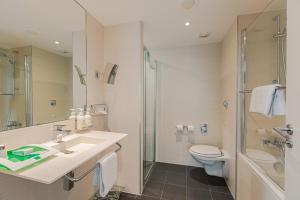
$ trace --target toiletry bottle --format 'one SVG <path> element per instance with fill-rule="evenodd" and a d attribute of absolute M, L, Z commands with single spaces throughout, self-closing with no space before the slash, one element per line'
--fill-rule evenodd
<path fill-rule="evenodd" d="M 85 121 L 84 117 L 85 118 L 83 113 L 83 109 L 81 108 L 78 109 L 79 113 L 78 111 L 77 122 L 77 130 L 84 130 L 85 128 Z"/>
<path fill-rule="evenodd" d="M 85 125 L 87 128 L 92 126 L 92 118 L 90 112 L 90 108 L 87 108 L 87 110 L 85 114 L 85 120 L 84 118 L 85 122 Z"/>
<path fill-rule="evenodd" d="M 6 145 L 5 144 L 1 144 L 0 147 L 0 156 L 1 158 L 5 158 L 5 160 L 7 156 L 6 153 Z"/>
<path fill-rule="evenodd" d="M 76 119 L 76 110 L 74 109 L 70 109 L 71 113 L 70 114 L 69 119 Z"/>
<path fill-rule="evenodd" d="M 77 116 L 76 109 L 70 109 L 71 113 L 69 117 L 70 120 L 74 120 L 75 130 L 77 130 Z"/>

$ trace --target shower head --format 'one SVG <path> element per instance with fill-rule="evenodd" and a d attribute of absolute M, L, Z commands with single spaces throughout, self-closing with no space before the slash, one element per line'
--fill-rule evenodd
<path fill-rule="evenodd" d="M 5 53 L 0 51 L 0 57 L 7 58 L 9 62 L 9 63 L 13 65 L 15 62 L 14 63 L 14 58 L 10 56 Z"/>
<path fill-rule="evenodd" d="M 0 52 L 0 57 L 8 57 L 4 52 Z"/>

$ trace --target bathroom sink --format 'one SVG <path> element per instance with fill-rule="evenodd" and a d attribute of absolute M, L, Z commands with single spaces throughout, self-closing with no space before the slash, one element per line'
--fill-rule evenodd
<path fill-rule="evenodd" d="M 57 150 L 62 153 L 57 155 L 60 156 L 63 154 L 68 155 L 82 153 L 89 150 L 90 149 L 95 146 L 104 142 L 106 140 L 102 139 L 97 139 L 89 137 L 82 136 L 72 139 L 63 141 L 53 146 L 53 148 L 57 149 Z"/>
<path fill-rule="evenodd" d="M 97 131 L 91 130 L 84 133 L 76 134 L 77 133 L 63 137 L 62 142 L 51 141 L 41 144 L 47 147 L 51 147 L 56 150 L 58 150 L 58 152 L 48 159 L 31 167 L 21 171 L 12 173 L 4 171 L 1 173 L 4 173 L 22 178 L 33 181 L 46 184 L 51 184 L 60 179 L 66 174 L 72 171 L 94 158 L 100 154 L 105 152 L 109 147 L 118 148 L 114 145 L 124 138 L 127 134 L 111 132 Z"/>

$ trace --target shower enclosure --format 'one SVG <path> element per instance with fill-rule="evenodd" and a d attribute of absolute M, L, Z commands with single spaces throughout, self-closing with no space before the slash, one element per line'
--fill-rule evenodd
<path fill-rule="evenodd" d="M 29 47 L 20 48 L 11 50 L 0 49 L 0 79 L 1 83 L 0 88 L 0 106 L 5 109 L 1 111 L 0 116 L 0 131 L 8 130 L 32 125 L 31 93 L 31 48 Z"/>
<path fill-rule="evenodd" d="M 156 144 L 156 110 L 157 76 L 157 62 L 152 59 L 148 50 L 144 48 L 144 112 L 144 122 L 143 135 L 144 141 L 143 164 L 144 184 L 151 172 L 151 170 L 155 162 Z"/>
<path fill-rule="evenodd" d="M 272 179 L 280 188 L 284 189 L 284 178 L 285 148 L 284 139 L 275 132 L 272 128 L 285 126 L 285 116 L 276 116 L 271 118 L 267 118 L 258 114 L 249 112 L 249 107 L 252 89 L 256 87 L 276 83 L 286 87 L 286 25 L 286 5 L 284 0 L 276 0 L 271 3 L 266 10 L 259 15 L 242 33 L 242 79 L 241 84 L 243 89 L 240 93 L 240 97 L 242 104 L 241 108 L 242 114 L 241 113 L 242 152 Z"/>

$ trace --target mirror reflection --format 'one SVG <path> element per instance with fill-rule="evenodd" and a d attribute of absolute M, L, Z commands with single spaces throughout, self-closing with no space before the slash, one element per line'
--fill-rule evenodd
<path fill-rule="evenodd" d="M 0 127 L 0 131 L 13 129 L 52 122 L 64 120 L 68 118 L 71 108 L 76 107 L 83 107 L 86 103 L 86 86 L 81 81 L 86 73 L 85 12 L 74 0 L 53 0 L 49 1 L 27 0 L 5 0 L 1 1 L 0 16 Z M 78 76 L 76 69 L 80 71 L 82 76 Z"/>

